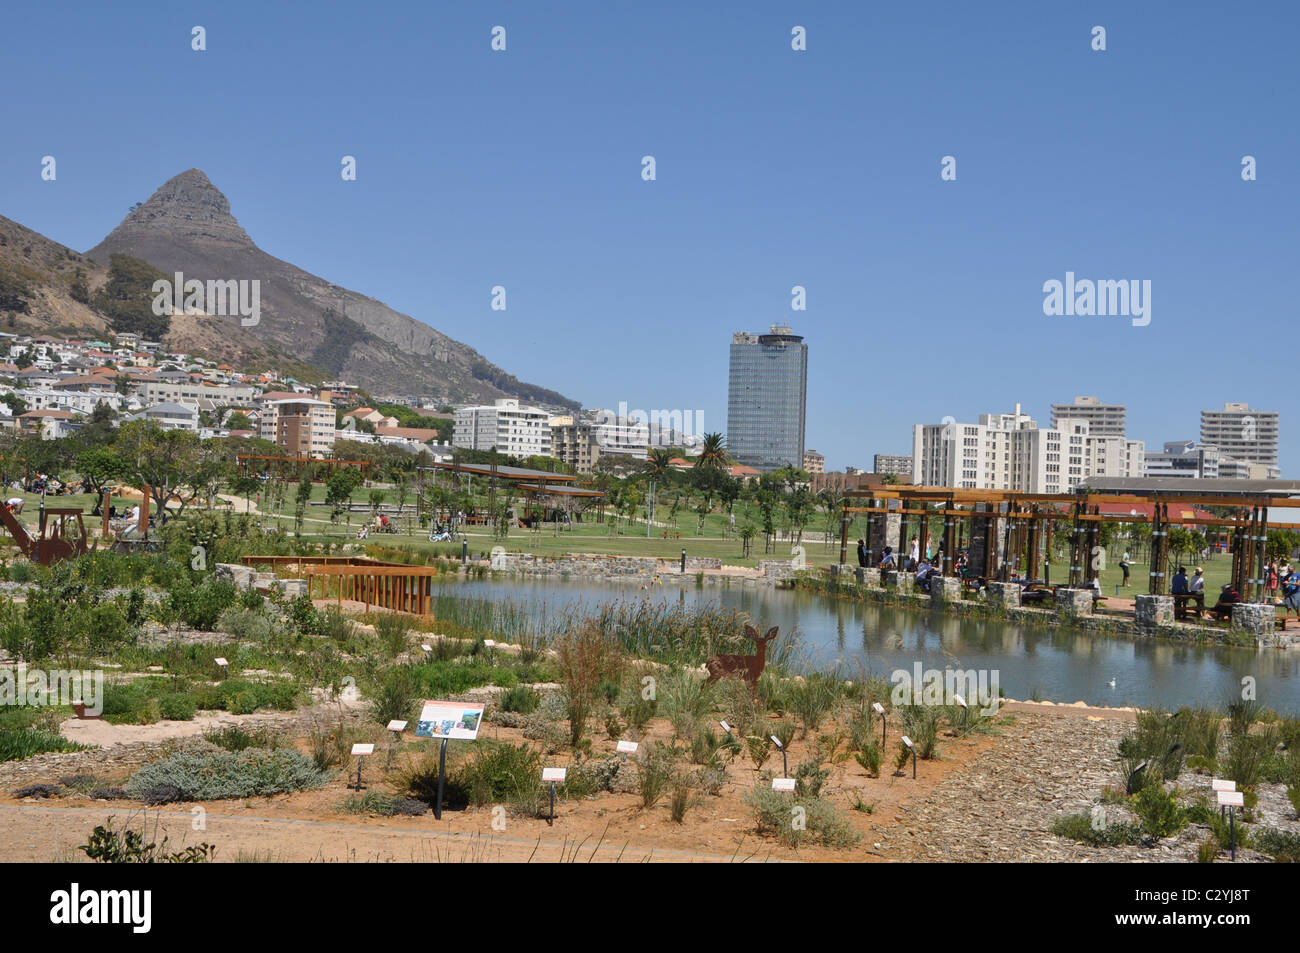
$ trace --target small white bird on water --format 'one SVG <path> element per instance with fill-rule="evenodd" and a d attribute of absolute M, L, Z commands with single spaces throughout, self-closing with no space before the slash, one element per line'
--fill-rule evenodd
<path fill-rule="evenodd" d="M 1116 681 L 1113 677 L 1108 683 L 1108 686 L 1113 689 L 1116 687 Z"/>

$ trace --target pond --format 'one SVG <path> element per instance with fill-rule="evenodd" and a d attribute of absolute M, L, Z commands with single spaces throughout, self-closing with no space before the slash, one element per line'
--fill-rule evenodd
<path fill-rule="evenodd" d="M 1300 650 L 1261 650 L 1098 635 L 1051 626 L 1027 626 L 1001 620 L 985 620 L 852 602 L 814 593 L 790 590 L 653 587 L 599 583 L 515 580 L 508 582 L 477 580 L 458 584 L 446 592 L 511 603 L 541 622 L 572 608 L 594 607 L 606 601 L 650 599 L 694 605 L 715 604 L 747 613 L 761 627 L 779 626 L 782 635 L 797 631 L 810 665 L 824 669 L 840 663 L 849 678 L 863 670 L 886 677 L 897 668 L 912 671 L 918 661 L 924 669 L 988 670 L 1007 697 L 1112 706 L 1128 705 L 1172 709 L 1185 705 L 1223 706 L 1240 695 L 1243 678 L 1254 678 L 1257 699 L 1266 707 L 1290 715 L 1300 714 Z"/>

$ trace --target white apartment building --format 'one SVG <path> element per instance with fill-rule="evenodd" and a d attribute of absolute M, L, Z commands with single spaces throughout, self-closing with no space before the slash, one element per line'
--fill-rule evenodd
<path fill-rule="evenodd" d="M 492 406 L 479 405 L 458 409 L 455 414 L 453 444 L 457 447 L 476 450 L 493 450 L 521 457 L 535 455 L 550 456 L 552 445 L 550 422 L 552 415 L 536 407 L 521 407 L 517 398 L 497 399 Z"/>
<path fill-rule="evenodd" d="M 643 460 L 647 459 L 650 436 L 649 423 L 636 416 L 620 417 L 606 410 L 597 411 L 593 428 L 594 438 L 602 454 L 619 454 Z"/>
<path fill-rule="evenodd" d="M 221 406 L 233 406 L 252 407 L 255 392 L 253 387 L 232 385 L 217 386 L 188 382 L 141 381 L 136 386 L 136 392 L 146 403 L 171 402 L 192 404 L 206 410 Z"/>
<path fill-rule="evenodd" d="M 91 413 L 98 404 L 105 403 L 115 410 L 131 412 L 142 409 L 144 404 L 137 396 L 124 396 L 115 392 L 98 390 L 79 392 L 60 391 L 47 388 L 41 389 L 17 389 L 12 392 L 22 399 L 30 410 L 60 409 L 71 410 L 87 414 Z"/>
<path fill-rule="evenodd" d="M 332 453 L 335 445 L 335 409 L 331 403 L 309 398 L 289 398 L 265 403 L 259 426 L 259 436 L 272 441 L 286 456 L 307 456 L 323 459 Z"/>
<path fill-rule="evenodd" d="M 977 424 L 953 422 L 914 426 L 912 482 L 923 485 L 979 489 L 1011 490 L 1036 493 L 1066 493 L 1090 476 L 1141 476 L 1143 468 L 1144 444 L 1115 435 L 1092 435 L 1087 419 L 1062 418 L 1056 428 L 1040 428 L 1017 404 L 1012 414 L 982 414 Z"/>
<path fill-rule="evenodd" d="M 1202 410 L 1201 415 L 1201 443 L 1217 447 L 1225 457 L 1250 463 L 1277 464 L 1279 430 L 1279 413 L 1254 410 L 1245 403 L 1225 403 L 1222 411 Z"/>
<path fill-rule="evenodd" d="M 1223 461 L 1222 455 L 1217 447 L 1203 445 L 1193 441 L 1164 442 L 1162 451 L 1154 451 L 1147 454 L 1144 467 L 1144 477 L 1179 477 L 1205 479 L 1221 478 L 1220 468 Z"/>
<path fill-rule="evenodd" d="M 1067 418 L 1088 420 L 1090 433 L 1095 436 L 1107 435 L 1124 437 L 1126 430 L 1126 405 L 1102 403 L 1096 396 L 1076 396 L 1071 404 L 1053 404 L 1051 408 L 1052 428 L 1059 429 L 1059 422 Z"/>
<path fill-rule="evenodd" d="M 186 430 L 197 433 L 199 429 L 199 410 L 195 405 L 170 402 L 163 402 L 149 407 L 128 420 L 144 420 L 152 423 L 165 430 Z"/>

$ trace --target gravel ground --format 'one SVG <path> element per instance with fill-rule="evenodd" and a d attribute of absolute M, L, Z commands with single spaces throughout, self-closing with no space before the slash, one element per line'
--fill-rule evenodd
<path fill-rule="evenodd" d="M 1122 721 L 1019 713 L 1004 742 L 986 752 L 966 770 L 946 777 L 929 797 L 904 811 L 899 824 L 905 831 L 891 836 L 888 853 L 893 859 L 924 861 L 1108 862 L 1195 862 L 1198 845 L 1208 836 L 1209 828 L 1192 824 L 1180 834 L 1151 846 L 1093 847 L 1051 834 L 1051 824 L 1057 816 L 1089 811 L 1100 799 L 1103 788 L 1120 784 L 1116 744 L 1133 726 Z M 1260 784 L 1259 824 L 1299 833 L 1300 828 L 1281 785 Z M 1210 788 L 1210 777 L 1184 771 L 1177 784 L 1183 792 Z M 1106 804 L 1105 811 L 1109 822 L 1137 820 L 1123 805 Z M 1271 861 L 1265 855 L 1239 849 L 1237 861 Z"/>

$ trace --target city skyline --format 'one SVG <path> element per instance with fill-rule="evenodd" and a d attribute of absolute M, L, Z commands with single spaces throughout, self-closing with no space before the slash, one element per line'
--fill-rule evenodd
<path fill-rule="evenodd" d="M 78 250 L 94 246 L 130 206 L 180 169 L 202 167 L 229 196 L 241 223 L 270 253 L 383 301 L 474 347 L 519 378 L 563 390 L 587 407 L 701 408 L 708 421 L 726 420 L 726 388 L 716 342 L 737 328 L 789 322 L 819 345 L 809 369 L 807 440 L 835 471 L 908 448 L 897 407 L 919 422 L 1012 403 L 1008 379 L 1040 420 L 1052 399 L 1124 393 L 1130 432 L 1153 444 L 1197 436 L 1197 412 L 1239 399 L 1286 414 L 1291 389 L 1280 349 L 1265 347 L 1290 307 L 1289 271 L 1300 179 L 1288 172 L 1300 132 L 1277 117 L 1298 89 L 1288 39 L 1300 16 L 1294 8 L 1222 12 L 1209 3 L 1138 9 L 1102 2 L 1083 13 L 1020 2 L 997 7 L 791 9 L 779 3 L 753 3 L 745 16 L 669 3 L 646 11 L 577 3 L 564 11 L 509 10 L 509 50 L 490 52 L 492 18 L 458 6 L 354 18 L 328 2 L 312 15 L 235 1 L 210 18 L 206 52 L 190 51 L 189 24 L 161 2 L 122 10 L 89 6 L 69 19 L 36 8 L 15 11 L 0 42 L 11 70 L 41 77 L 39 94 L 5 101 L 7 148 L 0 157 L 0 213 Z M 1043 314 L 1043 283 L 1071 275 L 1152 283 L 1143 327 L 1124 317 Z M 141 132 L 129 112 L 228 122 L 231 135 L 177 136 Z M 384 51 L 365 71 L 338 70 L 357 46 Z M 1300 473 L 1300 446 L 1282 439 L 1281 472 Z M 41 181 L 40 159 L 58 157 L 58 181 Z M 508 288 L 509 310 L 492 312 L 490 290 Z M 1109 48 L 1092 50 L 1090 30 L 1105 23 Z M 356 157 L 356 181 L 339 178 L 341 157 Z M 807 28 L 807 50 L 791 50 L 790 29 Z M 1242 180 L 1244 156 L 1257 160 L 1257 180 Z M 656 180 L 642 179 L 644 156 L 656 158 Z M 792 288 L 805 288 L 804 311 L 792 310 Z"/>

